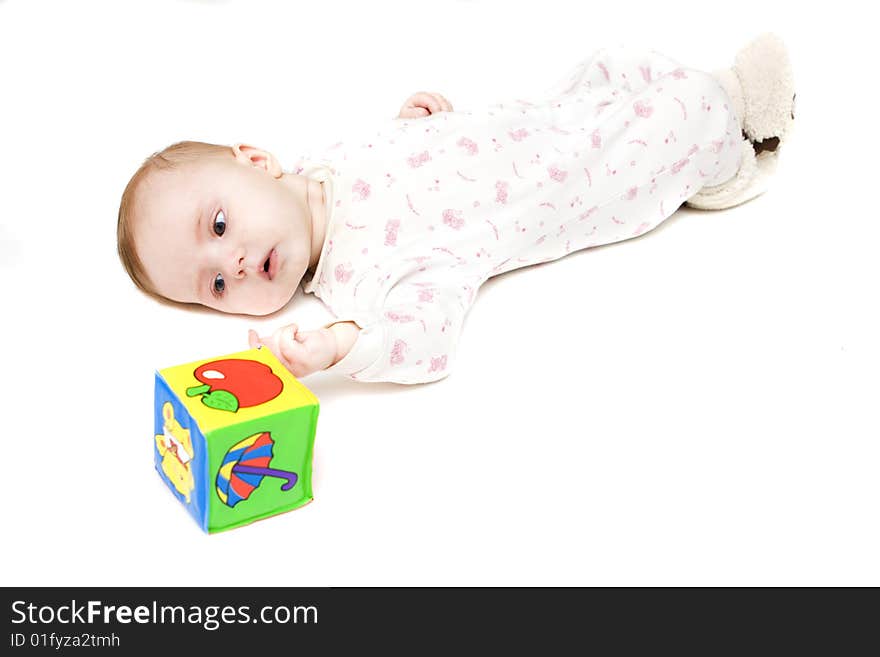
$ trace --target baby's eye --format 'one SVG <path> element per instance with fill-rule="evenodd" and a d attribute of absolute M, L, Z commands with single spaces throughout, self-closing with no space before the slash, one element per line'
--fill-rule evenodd
<path fill-rule="evenodd" d="M 226 229 L 226 220 L 224 212 L 221 209 L 217 214 L 213 222 L 213 229 L 215 233 L 219 236 L 223 235 Z"/>
<path fill-rule="evenodd" d="M 221 274 L 218 273 L 213 282 L 212 287 L 212 291 L 216 297 L 221 296 L 225 289 L 225 282 Z"/>

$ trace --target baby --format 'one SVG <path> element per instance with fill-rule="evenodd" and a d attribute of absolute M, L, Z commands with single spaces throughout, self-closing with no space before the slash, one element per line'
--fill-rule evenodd
<path fill-rule="evenodd" d="M 563 257 L 573 251 L 624 240 L 652 230 L 684 203 L 703 209 L 722 209 L 745 202 L 763 193 L 794 120 L 794 88 L 786 47 L 773 35 L 761 35 L 738 53 L 733 67 L 710 74 L 684 66 L 659 53 L 619 47 L 596 50 L 539 101 L 514 100 L 471 112 L 456 112 L 440 94 L 418 93 L 406 101 L 397 118 L 357 143 L 338 143 L 317 158 L 303 157 L 287 172 L 270 152 L 245 144 L 223 146 L 197 142 L 177 143 L 148 158 L 132 178 L 122 195 L 118 223 L 118 253 L 133 282 L 148 295 L 183 304 L 201 304 L 222 312 L 267 315 L 288 304 L 299 284 L 325 302 L 338 320 L 313 331 L 289 324 L 265 338 L 249 331 L 250 347 L 266 345 L 297 378 L 327 368 L 356 380 L 419 383 L 437 380 L 450 373 L 463 320 L 484 280 L 510 270 Z"/>

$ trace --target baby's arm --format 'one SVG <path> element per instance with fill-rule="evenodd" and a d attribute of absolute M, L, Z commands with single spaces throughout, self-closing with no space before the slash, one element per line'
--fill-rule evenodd
<path fill-rule="evenodd" d="M 289 325 L 275 331 L 271 338 L 261 338 L 253 331 L 249 331 L 249 341 L 252 348 L 265 344 L 295 376 L 302 377 L 319 370 L 329 369 L 362 382 L 425 383 L 443 378 L 450 373 L 465 315 L 473 301 L 475 292 L 464 286 L 448 288 L 434 287 L 427 283 L 410 283 L 396 285 L 386 297 L 380 310 L 355 317 L 356 321 L 338 321 L 313 331 L 299 331 L 296 325 Z"/>
<path fill-rule="evenodd" d="M 353 317 L 360 329 L 348 355 L 341 359 L 328 370 L 351 378 L 359 382 L 391 382 L 407 384 L 425 383 L 444 378 L 451 371 L 465 315 L 475 296 L 475 290 L 461 285 L 438 286 L 409 277 L 391 289 L 376 312 L 357 314 Z"/>
<path fill-rule="evenodd" d="M 310 331 L 301 331 L 295 323 L 279 328 L 268 338 L 260 337 L 254 330 L 249 330 L 248 336 L 251 349 L 266 345 L 295 377 L 304 377 L 312 373 L 332 366 L 348 354 L 356 340 L 360 329 L 354 322 L 344 321 L 334 323 L 319 329 Z"/>
<path fill-rule="evenodd" d="M 336 347 L 334 359 L 331 363 L 331 367 L 349 353 L 357 338 L 361 328 L 355 323 L 350 321 L 334 322 L 329 326 L 329 330 L 334 334 Z"/>

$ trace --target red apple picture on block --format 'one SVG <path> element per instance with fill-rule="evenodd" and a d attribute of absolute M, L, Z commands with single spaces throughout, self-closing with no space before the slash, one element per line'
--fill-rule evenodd
<path fill-rule="evenodd" d="M 283 386 L 282 380 L 274 374 L 269 366 L 261 362 L 244 359 L 223 359 L 204 364 L 194 370 L 193 376 L 203 384 L 187 388 L 186 393 L 189 397 L 201 396 L 202 403 L 211 408 L 233 412 L 241 408 L 256 406 L 274 399 L 282 392 Z"/>

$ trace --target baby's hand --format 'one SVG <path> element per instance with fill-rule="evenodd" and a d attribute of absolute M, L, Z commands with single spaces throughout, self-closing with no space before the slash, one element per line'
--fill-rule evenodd
<path fill-rule="evenodd" d="M 453 111 L 451 104 L 441 95 L 437 93 L 419 92 L 410 97 L 404 104 L 400 111 L 398 118 L 420 118 L 443 111 Z"/>
<path fill-rule="evenodd" d="M 252 328 L 248 332 L 249 348 L 256 348 L 262 345 L 267 347 L 293 375 L 299 378 L 329 367 L 336 357 L 337 345 L 333 332 L 326 328 L 310 331 L 300 331 L 295 323 L 277 329 L 270 338 L 260 337 Z"/>

